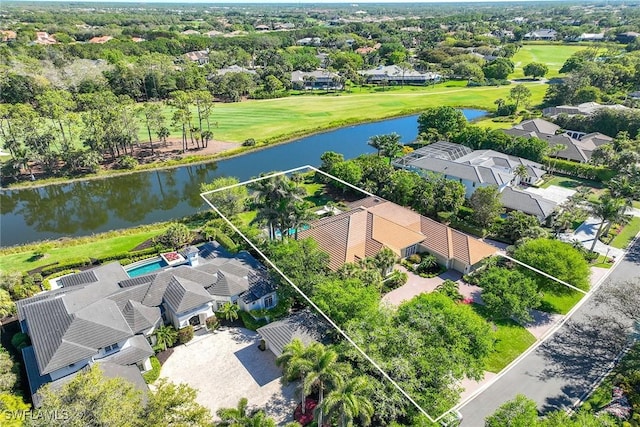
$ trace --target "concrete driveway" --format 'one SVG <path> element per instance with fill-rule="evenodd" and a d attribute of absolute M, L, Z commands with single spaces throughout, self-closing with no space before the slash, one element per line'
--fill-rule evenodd
<path fill-rule="evenodd" d="M 403 302 L 411 299 L 420 294 L 433 292 L 444 280 L 449 279 L 454 281 L 458 281 L 462 275 L 456 271 L 452 270 L 448 270 L 438 276 L 431 278 L 424 278 L 408 271 L 404 266 L 396 265 L 395 269 L 402 271 L 408 274 L 408 278 L 407 283 L 400 287 L 395 289 L 383 296 L 382 301 L 393 306 L 399 305 Z"/>
<path fill-rule="evenodd" d="M 523 191 L 538 195 L 544 198 L 560 204 L 567 200 L 571 196 L 577 191 L 553 185 L 546 188 L 528 187 Z"/>
<path fill-rule="evenodd" d="M 230 328 L 196 338 L 187 345 L 178 346 L 163 366 L 160 377 L 165 378 L 174 383 L 185 383 L 198 390 L 197 402 L 210 409 L 214 418 L 218 408 L 236 407 L 240 398 L 245 397 L 249 399 L 249 406 L 264 408 L 280 425 L 293 420 L 293 412 L 297 403 L 295 396 L 295 384 L 290 384 L 285 387 L 280 383 L 281 371 L 275 364 L 275 356 L 269 351 L 261 351 L 258 347 L 260 339 L 257 333 L 243 328 Z"/>

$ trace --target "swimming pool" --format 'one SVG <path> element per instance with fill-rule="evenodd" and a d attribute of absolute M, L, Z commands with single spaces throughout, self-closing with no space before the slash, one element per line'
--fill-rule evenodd
<path fill-rule="evenodd" d="M 127 274 L 132 278 L 136 277 L 156 271 L 168 266 L 168 265 L 165 261 L 158 257 L 149 260 L 141 261 L 141 264 L 135 263 L 133 267 L 129 269 L 126 269 Z"/>

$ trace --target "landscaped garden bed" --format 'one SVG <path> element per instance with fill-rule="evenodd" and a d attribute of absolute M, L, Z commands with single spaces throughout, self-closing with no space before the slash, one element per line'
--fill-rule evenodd
<path fill-rule="evenodd" d="M 162 253 L 160 254 L 161 258 L 170 266 L 178 264 L 186 261 L 184 257 L 180 254 L 178 252 L 172 251 L 174 252 L 170 252 Z"/>

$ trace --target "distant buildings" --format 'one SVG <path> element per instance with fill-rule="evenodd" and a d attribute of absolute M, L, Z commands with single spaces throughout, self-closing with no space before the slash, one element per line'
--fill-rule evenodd
<path fill-rule="evenodd" d="M 543 109 L 543 115 L 550 117 L 554 117 L 561 114 L 574 115 L 589 115 L 601 109 L 627 110 L 628 107 L 619 104 L 605 105 L 594 102 L 587 102 L 575 106 L 563 105 L 554 107 L 550 107 Z"/>
<path fill-rule="evenodd" d="M 552 29 L 540 29 L 525 34 L 523 37 L 526 40 L 545 40 L 549 41 L 556 40 L 557 36 L 557 32 Z"/>
<path fill-rule="evenodd" d="M 114 37 L 106 35 L 108 36 L 100 36 L 91 38 L 88 42 L 94 44 L 103 44 L 113 39 L 113 38 Z"/>
<path fill-rule="evenodd" d="M 296 44 L 300 46 L 320 46 L 321 44 L 321 39 L 318 37 L 305 37 L 307 38 L 303 38 L 296 41 Z"/>
<path fill-rule="evenodd" d="M 524 121 L 509 129 L 504 130 L 506 134 L 516 137 L 535 137 L 547 142 L 550 148 L 560 145 L 566 147 L 551 156 L 558 158 L 582 163 L 586 163 L 590 161 L 593 151 L 598 147 L 604 144 L 611 142 L 612 138 L 601 133 L 593 133 L 587 134 L 583 132 L 571 131 L 564 131 L 558 126 L 552 123 L 542 119 L 535 119 Z"/>
<path fill-rule="evenodd" d="M 208 64 L 209 60 L 209 51 L 207 50 L 201 50 L 199 51 L 195 51 L 189 52 L 185 54 L 186 59 L 192 62 L 196 62 L 200 65 Z"/>
<path fill-rule="evenodd" d="M 371 46 L 367 46 L 361 47 L 356 49 L 355 52 L 361 55 L 366 55 L 376 51 L 381 47 L 381 43 L 376 43 L 374 46 L 370 47 Z"/>
<path fill-rule="evenodd" d="M 321 70 L 317 70 L 311 72 L 295 71 L 291 73 L 291 82 L 294 88 L 307 90 L 314 89 L 340 90 L 343 88 L 343 84 L 339 75 L 335 73 Z"/>
<path fill-rule="evenodd" d="M 256 70 L 248 69 L 240 66 L 234 65 L 230 65 L 232 66 L 227 67 L 217 70 L 216 74 L 219 75 L 224 75 L 228 73 L 246 73 L 254 75 L 256 74 Z"/>
<path fill-rule="evenodd" d="M 58 42 L 57 41 L 53 35 L 50 35 L 46 32 L 36 32 L 36 40 L 32 43 L 36 44 L 45 45 L 55 44 Z"/>
<path fill-rule="evenodd" d="M 15 31 L 9 30 L 0 30 L 0 41 L 3 42 L 8 42 L 15 41 L 17 38 L 17 34 Z"/>
<path fill-rule="evenodd" d="M 362 71 L 358 71 L 367 81 L 369 83 L 379 84 L 383 83 L 392 84 L 424 84 L 441 80 L 442 76 L 440 74 L 431 72 L 422 73 L 411 69 L 403 69 L 396 65 L 391 65 L 389 66 L 380 66 L 374 69 Z"/>

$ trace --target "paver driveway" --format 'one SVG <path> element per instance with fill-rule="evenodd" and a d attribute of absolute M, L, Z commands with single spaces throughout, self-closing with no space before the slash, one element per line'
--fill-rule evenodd
<path fill-rule="evenodd" d="M 296 405 L 295 394 L 295 385 L 282 386 L 280 382 L 281 370 L 275 364 L 275 356 L 269 351 L 261 351 L 258 347 L 260 339 L 257 333 L 241 328 L 230 328 L 196 338 L 187 345 L 178 346 L 162 367 L 160 378 L 165 378 L 174 383 L 185 383 L 198 390 L 197 402 L 210 409 L 214 416 L 219 408 L 236 407 L 240 398 L 247 397 L 250 406 L 265 408 L 268 414 L 281 424 L 292 420 L 293 411 Z"/>

